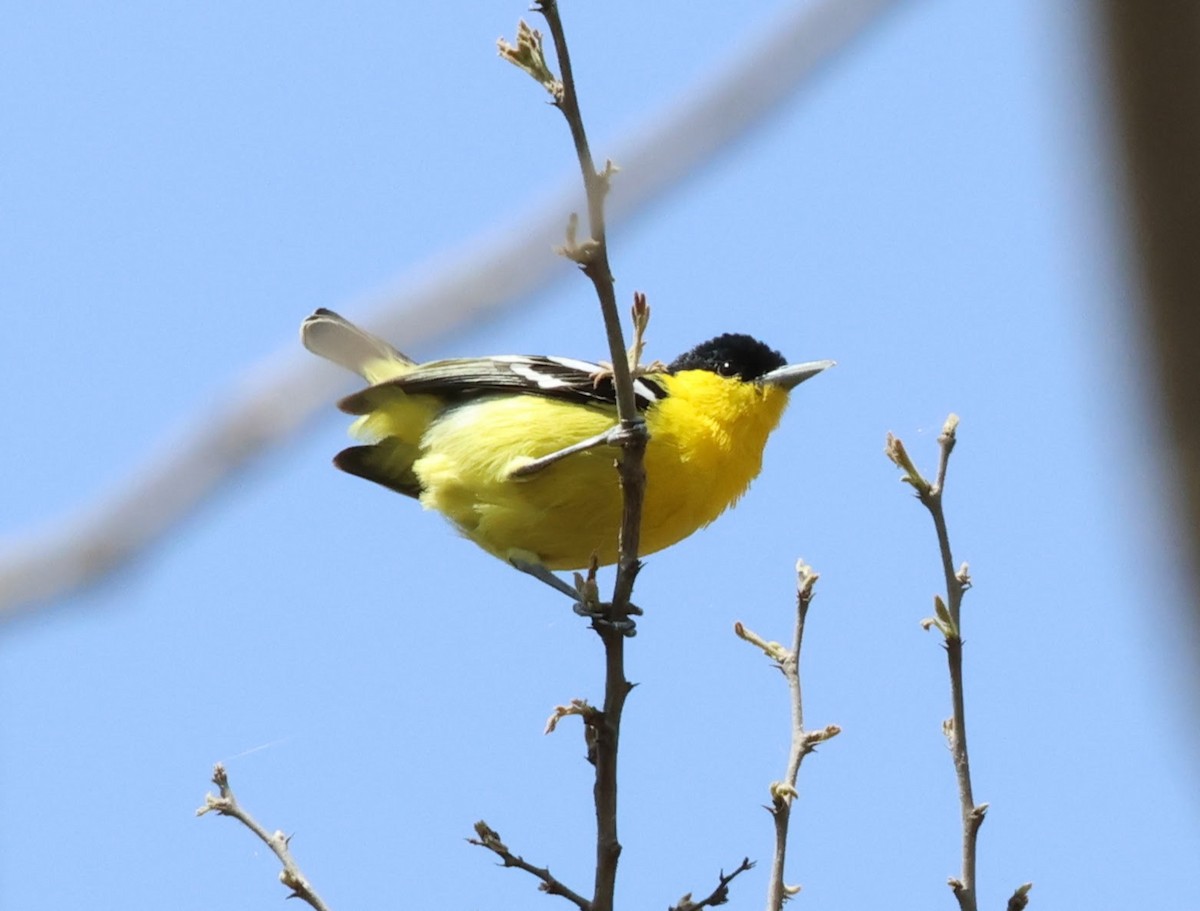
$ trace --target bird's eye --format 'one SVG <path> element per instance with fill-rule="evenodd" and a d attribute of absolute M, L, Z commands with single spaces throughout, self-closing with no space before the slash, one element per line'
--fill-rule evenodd
<path fill-rule="evenodd" d="M 720 376 L 729 376 L 734 375 L 736 371 L 732 363 L 728 361 L 725 361 L 720 364 L 717 371 Z"/>

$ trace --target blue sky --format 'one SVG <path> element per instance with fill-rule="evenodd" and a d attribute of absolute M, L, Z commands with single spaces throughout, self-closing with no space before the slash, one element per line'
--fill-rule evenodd
<path fill-rule="evenodd" d="M 1014 886 L 1032 879 L 1034 907 L 1200 906 L 1200 883 L 1181 875 L 1200 854 L 1189 633 L 1160 443 L 1118 230 L 1106 100 L 1081 3 L 913 1 L 890 12 L 759 128 L 664 200 L 612 228 L 611 251 L 620 295 L 646 290 L 654 310 L 648 355 L 665 359 L 722 330 L 753 332 L 795 360 L 835 358 L 840 366 L 798 390 L 746 500 L 709 529 L 646 562 L 636 600 L 648 610 L 628 655 L 632 680 L 623 746 L 622 904 L 665 907 L 750 855 L 761 863 L 734 886 L 734 907 L 761 905 L 771 847 L 766 787 L 784 771 L 788 714 L 782 678 L 730 632 L 738 619 L 770 638 L 788 638 L 797 556 L 822 573 L 803 654 L 808 722 L 845 730 L 803 767 L 789 873 L 805 907 L 954 906 L 944 879 L 957 872 L 957 794 L 939 727 L 949 708 L 942 649 L 919 625 L 941 584 L 931 524 L 882 453 L 889 430 L 931 471 L 939 426 L 951 410 L 963 418 L 946 497 L 956 559 L 970 561 L 976 585 L 966 598 L 968 705 L 976 798 L 992 805 L 980 841 L 981 904 L 999 908 Z M 2 907 L 264 908 L 283 898 L 268 852 L 231 821 L 196 817 L 214 761 L 225 761 L 241 799 L 268 827 L 285 829 L 305 870 L 333 907 L 550 907 L 529 879 L 463 842 L 483 817 L 518 851 L 586 892 L 593 850 L 590 775 L 577 725 L 541 735 L 554 704 L 600 694 L 600 645 L 561 599 L 459 539 L 435 514 L 329 467 L 346 429 L 331 403 L 320 417 L 238 476 L 136 564 L 98 586 L 5 624 L 0 666 Z M 10 10 L 0 46 L 6 124 L 0 179 L 1 376 L 0 529 L 11 542 L 81 509 L 124 479 L 271 356 L 301 361 L 296 327 L 318 305 L 365 317 L 373 299 L 477 234 L 502 227 L 577 174 L 566 128 L 533 83 L 495 58 L 494 39 L 514 33 L 523 5 L 435 4 L 198 6 L 46 4 Z M 773 22 L 783 2 L 722 9 L 673 2 L 566 6 L 565 15 L 594 151 L 602 159 Z M 517 352 L 604 357 L 603 335 L 589 284 L 559 263 L 560 279 L 511 310 L 418 345 L 392 339 L 418 357 Z"/>

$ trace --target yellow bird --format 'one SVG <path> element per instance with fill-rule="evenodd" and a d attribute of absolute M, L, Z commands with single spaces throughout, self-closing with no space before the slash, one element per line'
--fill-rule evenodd
<path fill-rule="evenodd" d="M 616 562 L 622 502 L 612 447 L 579 444 L 607 433 L 617 420 L 613 382 L 600 365 L 562 357 L 506 356 L 443 360 L 420 364 L 330 310 L 320 309 L 304 321 L 300 334 L 307 349 L 359 374 L 371 385 L 339 402 L 341 410 L 357 417 L 349 432 L 364 443 L 341 451 L 333 460 L 336 467 L 411 497 L 448 518 L 460 532 L 488 552 L 574 596 L 574 591 L 550 571 L 586 568 L 594 554 L 602 566 Z M 697 346 L 664 368 L 635 378 L 636 402 L 649 430 L 640 553 L 644 555 L 671 546 L 712 522 L 741 496 L 759 472 L 766 439 L 779 422 L 792 388 L 834 364 L 830 360 L 788 366 L 780 354 L 748 335 L 726 334 Z"/>

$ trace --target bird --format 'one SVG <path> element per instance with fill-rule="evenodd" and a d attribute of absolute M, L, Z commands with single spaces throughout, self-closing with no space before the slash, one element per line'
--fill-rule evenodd
<path fill-rule="evenodd" d="M 360 442 L 336 454 L 335 467 L 400 493 L 445 516 L 460 533 L 492 555 L 574 597 L 577 592 L 554 573 L 616 563 L 623 502 L 612 447 L 601 443 L 618 421 L 612 372 L 603 365 L 566 357 L 510 355 L 417 362 L 331 310 L 320 308 L 302 322 L 301 342 L 311 352 L 360 375 L 369 385 L 339 401 L 339 409 L 355 418 L 349 433 Z M 634 373 L 635 401 L 650 433 L 644 459 L 646 478 L 639 557 L 670 547 L 713 521 L 741 497 L 760 471 L 765 443 L 780 421 L 792 388 L 835 364 L 828 360 L 789 365 L 778 351 L 746 334 L 726 333 L 696 346 L 664 366 L 657 362 Z"/>

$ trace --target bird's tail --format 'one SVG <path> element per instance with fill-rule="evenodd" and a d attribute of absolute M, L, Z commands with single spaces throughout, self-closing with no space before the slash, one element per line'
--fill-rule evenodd
<path fill-rule="evenodd" d="M 321 308 L 305 319 L 301 327 L 301 338 L 305 347 L 312 352 L 359 374 L 371 384 L 379 383 L 406 373 L 416 363 L 382 339 L 356 326 L 333 311 Z"/>

